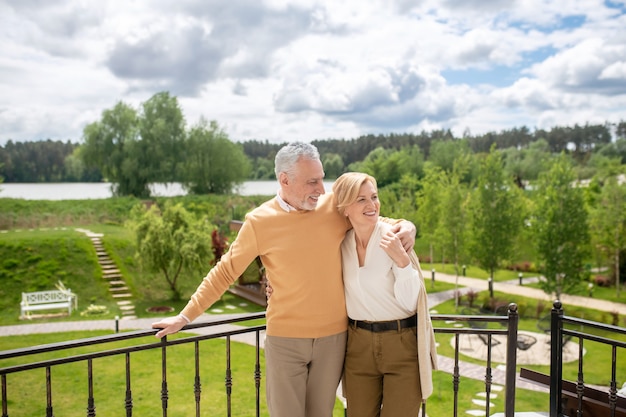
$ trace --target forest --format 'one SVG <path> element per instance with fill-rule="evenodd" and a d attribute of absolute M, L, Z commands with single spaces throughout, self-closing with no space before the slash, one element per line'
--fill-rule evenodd
<path fill-rule="evenodd" d="M 191 194 L 227 193 L 239 182 L 258 179 L 274 179 L 273 159 L 276 152 L 283 144 L 254 139 L 239 143 L 232 142 L 216 121 L 201 120 L 193 126 L 187 126 L 177 98 L 161 91 L 135 109 L 122 101 L 103 111 L 100 119 L 86 126 L 80 139 L 63 141 L 50 139 L 21 142 L 8 141 L 0 150 L 0 182 L 94 182 L 107 181 L 117 184 L 118 195 L 146 196 L 149 182 L 182 182 Z M 544 162 L 556 154 L 565 153 L 575 165 L 579 181 L 590 179 L 607 164 L 626 164 L 626 120 L 615 123 L 574 125 L 532 130 L 525 126 L 473 136 L 469 130 L 456 138 L 450 130 L 434 130 L 429 132 L 368 135 L 350 139 L 338 138 L 311 141 L 319 150 L 329 180 L 348 170 L 370 170 L 384 184 L 396 183 L 405 173 L 423 178 L 425 161 L 449 170 L 453 161 L 461 154 L 477 156 L 486 154 L 494 147 L 503 153 L 506 171 L 520 183 L 536 180 Z"/>
<path fill-rule="evenodd" d="M 324 162 L 327 178 L 334 178 L 347 170 L 350 165 L 363 161 L 378 147 L 388 154 L 417 147 L 421 164 L 430 158 L 432 145 L 464 148 L 474 154 L 487 153 L 493 144 L 507 155 L 506 162 L 511 173 L 525 180 L 535 179 L 538 173 L 529 168 L 525 170 L 518 166 L 526 155 L 543 153 L 547 156 L 564 152 L 570 156 L 578 168 L 578 179 L 590 179 L 596 171 L 601 159 L 619 160 L 621 164 L 626 164 L 626 122 L 622 121 L 616 125 L 576 125 L 572 127 L 554 127 L 548 131 L 540 129 L 532 131 L 526 127 L 517 127 L 499 132 L 492 132 L 480 135 L 472 135 L 468 132 L 462 137 L 455 137 L 448 129 L 417 133 L 400 133 L 384 135 L 367 135 L 352 139 L 328 139 L 311 141 L 319 150 Z M 98 182 L 106 180 L 100 168 L 87 166 L 80 158 L 82 142 L 52 140 L 48 139 L 28 142 L 14 142 L 10 140 L 0 148 L 0 177 L 6 182 Z M 235 145 L 241 149 L 252 169 L 243 180 L 274 179 L 273 158 L 277 150 L 283 145 L 260 140 L 249 140 Z M 179 176 L 173 173 L 167 182 L 180 180 Z M 451 141 L 458 145 L 440 145 Z M 442 157 L 435 152 L 433 160 Z M 181 156 L 180 163 L 185 159 Z"/>

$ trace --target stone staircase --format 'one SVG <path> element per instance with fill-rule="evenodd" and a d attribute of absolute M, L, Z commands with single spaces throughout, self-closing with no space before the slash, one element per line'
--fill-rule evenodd
<path fill-rule="evenodd" d="M 135 308 L 130 290 L 126 284 L 120 271 L 115 264 L 106 251 L 102 243 L 101 238 L 103 235 L 84 230 L 79 230 L 87 235 L 92 242 L 96 251 L 98 262 L 102 270 L 103 279 L 107 281 L 109 285 L 109 290 L 112 298 L 116 299 L 117 303 L 122 315 L 121 319 L 133 319 L 137 318 L 135 314 Z"/>

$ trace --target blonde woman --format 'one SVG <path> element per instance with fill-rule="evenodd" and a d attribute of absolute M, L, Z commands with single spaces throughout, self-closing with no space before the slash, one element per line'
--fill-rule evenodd
<path fill-rule="evenodd" d="M 348 415 L 362 417 L 390 417 L 417 416 L 422 402 L 432 391 L 432 369 L 436 368 L 434 340 L 427 308 L 426 294 L 417 259 L 411 251 L 411 257 L 405 250 L 401 242 L 390 230 L 390 225 L 379 220 L 380 205 L 376 181 L 372 176 L 363 173 L 351 172 L 339 177 L 333 185 L 338 211 L 348 219 L 352 227 L 347 233 L 341 246 L 343 275 L 347 311 L 349 318 L 348 339 L 344 370 L 343 388 L 347 401 Z"/>

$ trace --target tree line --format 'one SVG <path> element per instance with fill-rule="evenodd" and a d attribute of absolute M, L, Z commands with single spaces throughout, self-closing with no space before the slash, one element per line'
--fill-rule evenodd
<path fill-rule="evenodd" d="M 60 141 L 8 142 L 0 148 L 0 177 L 6 182 L 99 182 L 105 180 L 116 184 L 116 192 L 120 195 L 147 196 L 149 182 L 182 182 L 190 193 L 229 192 L 234 185 L 245 180 L 274 179 L 273 158 L 282 145 L 258 140 L 233 143 L 215 121 L 200 120 L 196 125 L 188 127 L 177 98 L 161 91 L 135 109 L 122 101 L 103 111 L 100 119 L 86 126 L 80 142 Z M 367 135 L 352 139 L 332 139 L 311 141 L 320 151 L 328 178 L 334 178 L 347 170 L 375 165 L 383 172 L 382 183 L 396 183 L 403 174 L 412 173 L 421 178 L 423 161 L 430 160 L 447 169 L 459 153 L 485 154 L 494 146 L 506 153 L 505 161 L 508 172 L 523 181 L 537 180 L 541 164 L 548 156 L 564 152 L 572 158 L 577 166 L 579 179 L 591 178 L 598 168 L 608 158 L 626 165 L 626 121 L 615 124 L 590 124 L 531 130 L 525 126 L 473 136 L 469 130 L 456 138 L 450 130 L 435 130 L 428 132 Z"/>

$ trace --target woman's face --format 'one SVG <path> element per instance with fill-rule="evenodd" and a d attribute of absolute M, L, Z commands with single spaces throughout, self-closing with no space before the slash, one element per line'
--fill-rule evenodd
<path fill-rule="evenodd" d="M 345 213 L 350 220 L 353 226 L 374 224 L 378 221 L 380 206 L 377 190 L 370 181 L 367 181 L 361 185 L 356 201 L 349 205 L 345 209 Z"/>

